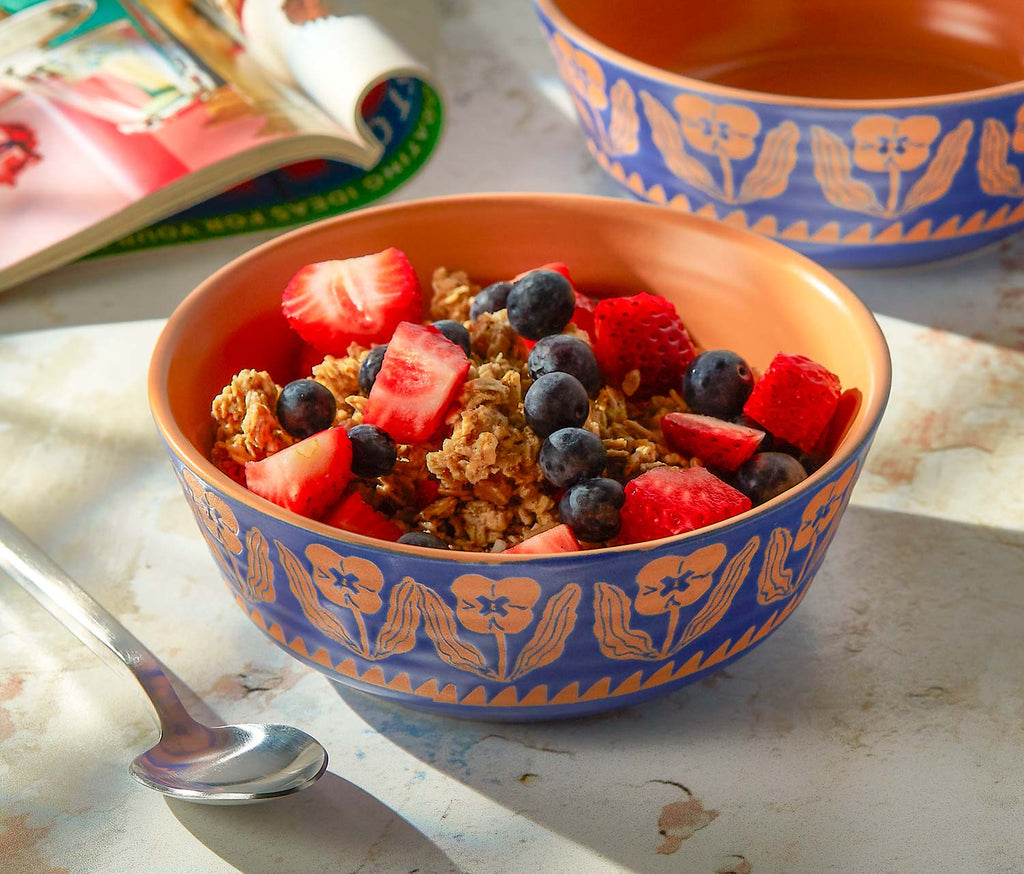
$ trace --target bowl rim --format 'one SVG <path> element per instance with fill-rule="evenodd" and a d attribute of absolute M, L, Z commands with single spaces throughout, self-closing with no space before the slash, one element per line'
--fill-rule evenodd
<path fill-rule="evenodd" d="M 839 278 L 797 251 L 755 233 L 703 217 L 629 199 L 596 195 L 538 192 L 481 192 L 467 194 L 443 195 L 381 204 L 311 223 L 268 240 L 231 259 L 195 287 L 174 309 L 160 332 L 152 352 L 147 379 L 147 391 L 152 417 L 168 449 L 202 480 L 257 513 L 335 541 L 348 542 L 398 556 L 413 555 L 437 561 L 476 564 L 522 563 L 557 558 L 572 560 L 577 556 L 595 558 L 623 552 L 652 550 L 670 543 L 681 543 L 751 522 L 752 518 L 801 499 L 861 451 L 862 446 L 873 438 L 888 400 L 892 384 L 891 360 L 887 342 L 872 312 Z M 804 280 L 836 296 L 859 325 L 868 341 L 865 346 L 878 386 L 872 396 L 863 393 L 862 414 L 843 438 L 844 445 L 824 464 L 793 488 L 743 513 L 699 529 L 639 543 L 603 547 L 568 553 L 509 554 L 489 552 L 446 551 L 385 541 L 347 531 L 298 515 L 254 494 L 221 471 L 190 442 L 173 417 L 165 387 L 175 348 L 187 337 L 187 318 L 200 304 L 207 288 L 216 286 L 244 262 L 259 260 L 307 235 L 324 233 L 360 221 L 363 216 L 442 209 L 456 203 L 465 205 L 543 203 L 571 204 L 582 201 L 598 208 L 657 215 L 682 227 L 690 225 L 720 234 L 740 245 L 762 250 L 763 256 L 787 259 Z"/>
<path fill-rule="evenodd" d="M 536 10 L 551 21 L 557 29 L 588 49 L 591 54 L 673 87 L 684 88 L 741 101 L 805 109 L 850 110 L 892 110 L 924 108 L 995 99 L 1015 94 L 1024 94 L 1024 80 L 966 91 L 916 97 L 894 98 L 812 98 L 757 91 L 718 84 L 666 70 L 620 52 L 597 39 L 575 24 L 558 6 L 558 0 L 532 0 Z"/>

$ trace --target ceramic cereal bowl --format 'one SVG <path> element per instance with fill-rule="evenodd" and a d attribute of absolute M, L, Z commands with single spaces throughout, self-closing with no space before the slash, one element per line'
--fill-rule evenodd
<path fill-rule="evenodd" d="M 214 560 L 238 605 L 266 636 L 330 680 L 428 711 L 487 720 L 521 721 L 571 717 L 629 705 L 672 691 L 739 658 L 776 630 L 804 598 L 839 523 L 885 405 L 890 379 L 887 349 L 873 317 L 851 292 L 822 268 L 783 246 L 720 223 L 623 199 L 531 194 L 452 196 L 378 207 L 309 226 L 258 247 L 224 267 L 192 292 L 170 318 L 155 348 L 148 382 L 152 411 L 184 494 Z M 251 494 L 207 460 L 214 437 L 209 402 L 241 367 L 266 368 L 281 385 L 297 375 L 298 346 L 279 310 L 282 288 L 297 269 L 308 262 L 364 254 L 391 246 L 405 250 L 425 284 L 436 266 L 465 269 L 481 285 L 557 259 L 569 264 L 578 288 L 596 296 L 647 289 L 672 299 L 696 339 L 709 348 L 734 348 L 762 369 L 778 350 L 800 351 L 825 365 L 862 398 L 833 457 L 800 485 L 754 510 L 702 530 L 646 543 L 550 556 L 444 552 L 368 539 L 293 514 Z"/>
<path fill-rule="evenodd" d="M 630 4 L 596 0 L 533 0 L 542 26 L 594 157 L 625 189 L 642 199 L 713 218 L 777 239 L 831 268 L 871 268 L 918 264 L 974 251 L 1024 227 L 1024 21 L 1017 0 L 859 0 L 795 0 L 783 5 L 742 0 L 639 0 Z"/>

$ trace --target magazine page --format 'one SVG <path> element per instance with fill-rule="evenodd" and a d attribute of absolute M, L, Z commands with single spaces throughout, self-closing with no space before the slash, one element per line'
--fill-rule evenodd
<path fill-rule="evenodd" d="M 0 230 L 0 289 L 82 255 L 151 222 L 276 167 L 314 157 L 329 157 L 369 171 L 385 149 L 356 103 L 347 110 L 355 121 L 340 125 L 345 110 L 336 100 L 329 115 L 291 82 L 269 72 L 221 22 L 185 0 L 27 0 L 0 0 Z M 387 81 L 388 70 L 351 67 L 348 71 L 350 100 L 358 101 Z M 410 65 L 399 71 L 420 72 Z"/>

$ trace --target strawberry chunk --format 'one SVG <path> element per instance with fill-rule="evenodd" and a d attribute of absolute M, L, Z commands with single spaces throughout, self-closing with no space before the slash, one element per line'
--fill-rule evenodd
<path fill-rule="evenodd" d="M 633 296 L 609 298 L 597 301 L 594 314 L 594 351 L 603 374 L 610 384 L 619 386 L 629 371 L 639 370 L 641 379 L 637 397 L 645 397 L 680 387 L 683 370 L 695 354 L 693 343 L 673 304 L 665 298 L 647 293 L 641 293 Z"/>
<path fill-rule="evenodd" d="M 756 383 L 742 411 L 776 437 L 792 444 L 805 452 L 813 452 L 820 437 L 832 419 L 838 405 L 841 389 L 839 378 L 820 364 L 805 356 L 779 353 L 774 358 L 763 375 Z"/>
<path fill-rule="evenodd" d="M 376 425 L 384 430 L 398 443 L 412 444 L 425 441 L 435 434 L 463 385 L 470 363 L 463 350 L 432 326 L 403 322 L 398 326 L 390 340 L 364 411 L 363 422 Z"/>
<path fill-rule="evenodd" d="M 245 484 L 250 491 L 286 509 L 307 517 L 318 518 L 339 499 L 352 477 L 351 468 L 352 448 L 347 433 L 343 427 L 335 427 L 317 433 L 259 461 L 250 461 L 245 464 Z"/>
<path fill-rule="evenodd" d="M 580 551 L 580 545 L 571 528 L 565 524 L 561 524 L 539 534 L 533 536 L 521 542 L 517 545 L 504 550 L 503 553 L 528 554 L 544 554 Z"/>
<path fill-rule="evenodd" d="M 660 425 L 666 443 L 678 453 L 699 459 L 704 465 L 732 471 L 754 454 L 765 435 L 764 431 L 709 416 L 691 413 L 674 412 L 663 415 Z"/>
<path fill-rule="evenodd" d="M 282 294 L 282 311 L 292 328 L 307 342 L 325 354 L 344 356 L 351 342 L 369 346 L 386 342 L 401 321 L 420 321 L 423 303 L 418 279 L 405 254 L 392 246 L 378 253 L 347 259 L 318 262 L 306 265 L 293 276 Z"/>
<path fill-rule="evenodd" d="M 704 468 L 659 467 L 652 469 L 630 481 L 625 487 L 625 501 L 620 512 L 621 524 L 619 543 L 633 543 L 655 539 L 694 530 L 726 519 L 750 509 L 751 502 L 749 498 Z"/>
<path fill-rule="evenodd" d="M 358 491 L 352 491 L 330 510 L 322 519 L 323 523 L 354 533 L 389 541 L 397 541 L 403 532 L 402 528 L 381 512 L 370 505 Z"/>
<path fill-rule="evenodd" d="M 560 273 L 563 276 L 572 284 L 572 279 L 566 264 L 562 262 L 550 262 L 520 273 L 515 276 L 512 281 L 515 282 L 522 278 L 534 270 L 549 270 Z"/>
<path fill-rule="evenodd" d="M 576 291 L 576 304 L 571 321 L 580 329 L 585 331 L 592 340 L 595 335 L 595 311 L 597 302 L 593 299 Z"/>

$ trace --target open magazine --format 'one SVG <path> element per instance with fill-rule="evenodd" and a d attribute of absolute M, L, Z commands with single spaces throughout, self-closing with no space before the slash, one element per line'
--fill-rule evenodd
<path fill-rule="evenodd" d="M 442 115 L 440 99 L 429 74 L 373 18 L 360 14 L 332 15 L 321 0 L 41 0 L 0 0 L 0 290 L 91 252 L 107 253 L 295 224 L 355 208 L 389 193 L 424 163 L 438 139 Z"/>

